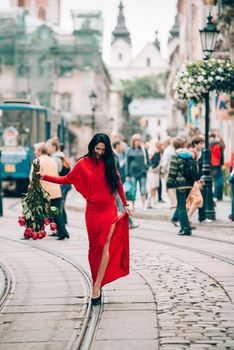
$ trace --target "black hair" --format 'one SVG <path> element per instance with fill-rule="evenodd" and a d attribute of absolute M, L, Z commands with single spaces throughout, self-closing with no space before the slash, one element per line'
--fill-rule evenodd
<path fill-rule="evenodd" d="M 119 184 L 119 178 L 117 173 L 115 161 L 115 157 L 112 149 L 110 140 L 108 136 L 106 134 L 102 133 L 98 133 L 93 136 L 93 137 L 88 146 L 88 152 L 87 156 L 91 157 L 95 157 L 95 153 L 94 150 L 95 146 L 99 143 L 101 143 L 105 144 L 105 152 L 102 157 L 104 163 L 106 180 L 108 184 L 110 187 L 112 193 L 115 193 L 118 188 Z"/>

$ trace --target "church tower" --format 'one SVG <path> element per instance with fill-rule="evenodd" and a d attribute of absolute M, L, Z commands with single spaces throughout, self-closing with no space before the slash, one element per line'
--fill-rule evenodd
<path fill-rule="evenodd" d="M 59 25 L 60 23 L 60 0 L 10 0 L 10 6 L 23 8 L 28 11 L 28 14 L 33 17 L 39 18 L 50 23 L 54 25 Z"/>
<path fill-rule="evenodd" d="M 117 24 L 115 28 L 112 33 L 113 37 L 112 36 L 111 49 L 111 67 L 116 68 L 124 68 L 128 67 L 131 61 L 131 41 L 130 34 L 126 27 L 125 22 L 125 18 L 123 13 L 123 9 L 124 7 L 122 1 L 120 1 L 119 6 L 119 12 L 117 20 Z"/>

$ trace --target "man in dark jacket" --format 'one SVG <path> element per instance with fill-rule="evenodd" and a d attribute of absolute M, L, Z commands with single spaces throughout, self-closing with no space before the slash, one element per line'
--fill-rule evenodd
<path fill-rule="evenodd" d="M 174 140 L 173 145 L 176 151 L 174 156 L 172 155 L 171 161 L 167 183 L 166 182 L 167 189 L 172 188 L 176 188 L 177 203 L 177 207 L 172 219 L 172 222 L 178 218 L 181 228 L 179 235 L 189 236 L 193 233 L 189 222 L 186 207 L 186 200 L 190 192 L 194 182 L 194 179 L 188 177 L 186 170 L 188 162 L 193 164 L 196 168 L 196 162 L 193 158 L 192 153 L 185 147 L 185 143 L 183 139 L 178 138 Z"/>

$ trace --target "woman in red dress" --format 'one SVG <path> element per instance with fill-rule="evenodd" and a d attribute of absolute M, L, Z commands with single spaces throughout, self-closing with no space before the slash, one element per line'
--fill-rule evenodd
<path fill-rule="evenodd" d="M 58 177 L 54 177 L 40 173 L 37 173 L 46 181 L 62 184 L 73 184 L 78 192 L 86 199 L 86 212 L 85 216 L 89 242 L 89 252 L 88 256 L 93 283 L 92 297 L 91 301 L 94 306 L 101 302 L 101 287 L 114 280 L 129 274 L 129 241 L 128 216 L 131 212 L 125 198 L 122 183 L 116 169 L 114 156 L 109 138 L 106 134 L 100 133 L 95 135 L 88 145 L 88 153 L 83 157 L 78 160 L 74 168 L 66 176 Z M 125 213 L 118 217 L 115 196 L 117 191 L 125 207 Z"/>

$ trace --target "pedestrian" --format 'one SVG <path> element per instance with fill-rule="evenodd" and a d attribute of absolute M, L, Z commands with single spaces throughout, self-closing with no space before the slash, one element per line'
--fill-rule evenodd
<path fill-rule="evenodd" d="M 115 141 L 112 145 L 114 151 L 116 167 L 120 175 L 120 176 L 122 183 L 125 181 L 125 170 L 126 156 L 125 154 L 125 159 L 122 155 L 122 154 L 124 150 L 123 145 L 121 142 L 122 141 Z M 117 207 L 119 212 L 124 213 L 125 211 L 122 201 L 118 193 L 116 195 L 116 201 Z M 129 227 L 130 229 L 134 229 L 139 227 L 139 225 L 134 223 L 132 218 L 130 215 L 128 219 L 129 221 Z M 124 167 L 124 172 L 123 170 Z M 122 173 L 122 177 L 121 175 Z"/>
<path fill-rule="evenodd" d="M 114 280 L 129 274 L 129 243 L 128 216 L 131 212 L 125 198 L 122 184 L 115 165 L 115 160 L 109 137 L 105 134 L 99 133 L 94 135 L 88 146 L 88 153 L 79 159 L 74 167 L 69 174 L 63 177 L 57 177 L 46 175 L 43 172 L 39 173 L 44 180 L 61 184 L 73 184 L 78 192 L 80 192 L 87 201 L 86 210 L 86 224 L 89 242 L 89 262 L 93 280 L 92 297 L 91 301 L 94 306 L 101 303 L 101 287 Z M 115 197 L 117 191 L 125 209 L 125 213 L 118 218 L 116 202 Z"/>
<path fill-rule="evenodd" d="M 156 195 L 158 192 L 159 187 L 160 183 L 160 175 L 161 163 L 160 165 L 161 157 L 161 143 L 155 140 L 151 140 L 149 143 L 148 153 L 149 157 L 149 161 L 150 165 L 147 174 L 147 199 L 146 208 L 150 209 L 154 207 L 156 204 Z M 159 199 L 159 193 L 158 195 L 158 201 Z"/>
<path fill-rule="evenodd" d="M 177 197 L 177 207 L 175 212 L 172 218 L 172 223 L 176 224 L 178 219 L 181 227 L 179 235 L 188 236 L 192 235 L 192 229 L 189 222 L 186 207 L 186 200 L 189 194 L 194 183 L 198 178 L 197 165 L 195 161 L 192 156 L 192 154 L 185 146 L 185 142 L 182 138 L 178 138 L 174 140 L 173 144 L 176 151 L 174 155 L 172 155 L 168 179 L 166 184 L 167 188 L 175 188 Z"/>
<path fill-rule="evenodd" d="M 171 159 L 172 155 L 175 154 L 175 150 L 173 144 L 173 139 L 169 139 L 164 142 L 164 149 L 162 154 L 161 167 L 161 172 L 163 176 L 165 183 L 167 182 L 170 167 Z M 169 188 L 167 193 L 170 201 L 170 208 L 172 209 L 176 208 L 177 203 L 176 194 L 176 190 L 173 188 Z"/>
<path fill-rule="evenodd" d="M 112 145 L 114 152 L 117 155 L 118 159 L 118 169 L 121 179 L 122 183 L 126 182 L 125 181 L 125 174 L 126 156 L 126 152 L 124 143 L 121 141 L 115 141 Z"/>
<path fill-rule="evenodd" d="M 68 174 L 70 171 L 71 170 L 70 161 L 66 155 L 65 152 L 65 145 L 62 143 L 59 144 L 60 153 L 61 151 L 63 155 L 61 159 L 63 164 L 62 169 L 59 173 L 60 176 L 64 176 Z M 66 185 L 61 185 L 62 195 L 62 211 L 64 219 L 65 224 L 69 223 L 68 222 L 67 215 L 65 208 L 65 205 L 68 193 L 71 189 L 73 187 L 69 184 L 64 184 Z"/>
<path fill-rule="evenodd" d="M 211 153 L 211 159 L 212 173 L 214 181 L 214 201 L 218 200 L 222 200 L 223 196 L 224 182 L 224 178 L 223 174 L 222 167 L 224 163 L 224 148 L 225 146 L 223 141 L 219 141 L 215 133 L 211 132 L 209 136 L 210 149 Z"/>
<path fill-rule="evenodd" d="M 43 180 L 40 180 L 41 186 L 45 190 L 49 193 L 50 197 L 51 206 L 57 207 L 57 211 L 54 216 L 54 221 L 57 226 L 57 232 L 58 240 L 62 240 L 70 237 L 66 229 L 61 209 L 62 198 L 61 187 L 57 184 L 49 183 Z M 47 171 L 49 173 L 53 176 L 58 177 L 58 168 L 55 160 L 51 158 L 48 154 L 48 149 L 46 143 L 41 142 L 34 145 L 34 152 L 35 156 L 39 159 L 40 163 L 40 171 L 43 172 Z M 30 176 L 31 177 L 33 166 L 31 169 Z M 54 235 L 56 234 L 51 234 Z"/>
<path fill-rule="evenodd" d="M 205 212 L 203 196 L 202 189 L 204 185 L 204 182 L 202 178 L 202 151 L 204 147 L 204 140 L 203 136 L 199 135 L 195 135 L 191 140 L 189 150 L 192 153 L 193 157 L 197 163 L 198 175 L 198 181 L 195 181 L 190 193 L 188 197 L 186 202 L 186 206 L 188 210 L 188 217 L 190 222 L 190 226 L 194 229 L 197 227 L 192 223 L 192 218 L 195 212 L 199 209 L 199 219 L 203 219 L 204 222 L 205 218 Z"/>
<path fill-rule="evenodd" d="M 232 152 L 230 164 L 230 174 L 229 179 L 231 188 L 232 200 L 231 209 L 231 213 L 228 218 L 232 221 L 234 221 L 234 152 Z"/>
<path fill-rule="evenodd" d="M 67 159 L 64 152 L 60 150 L 59 138 L 55 137 L 54 138 L 47 140 L 48 153 L 55 161 L 58 167 L 58 172 L 60 176 L 64 176 L 68 173 L 70 169 L 69 164 L 67 164 L 67 169 L 63 164 L 63 160 Z M 62 201 L 61 206 L 65 224 L 67 224 L 67 215 L 65 209 L 65 202 L 68 191 L 71 189 L 71 185 L 65 186 L 61 185 L 62 197 Z M 62 149 L 64 150 L 64 148 L 62 145 Z M 66 169 L 67 171 L 64 170 Z"/>
<path fill-rule="evenodd" d="M 139 183 L 142 203 L 143 208 L 145 207 L 146 193 L 146 183 L 147 171 L 149 166 L 149 162 L 148 153 L 144 146 L 142 144 L 142 137 L 138 134 L 134 134 L 131 139 L 131 144 L 127 152 L 126 171 L 126 181 L 131 180 L 133 184 L 136 194 L 137 188 L 137 183 Z M 132 206 L 134 210 L 135 201 L 132 201 Z"/>

